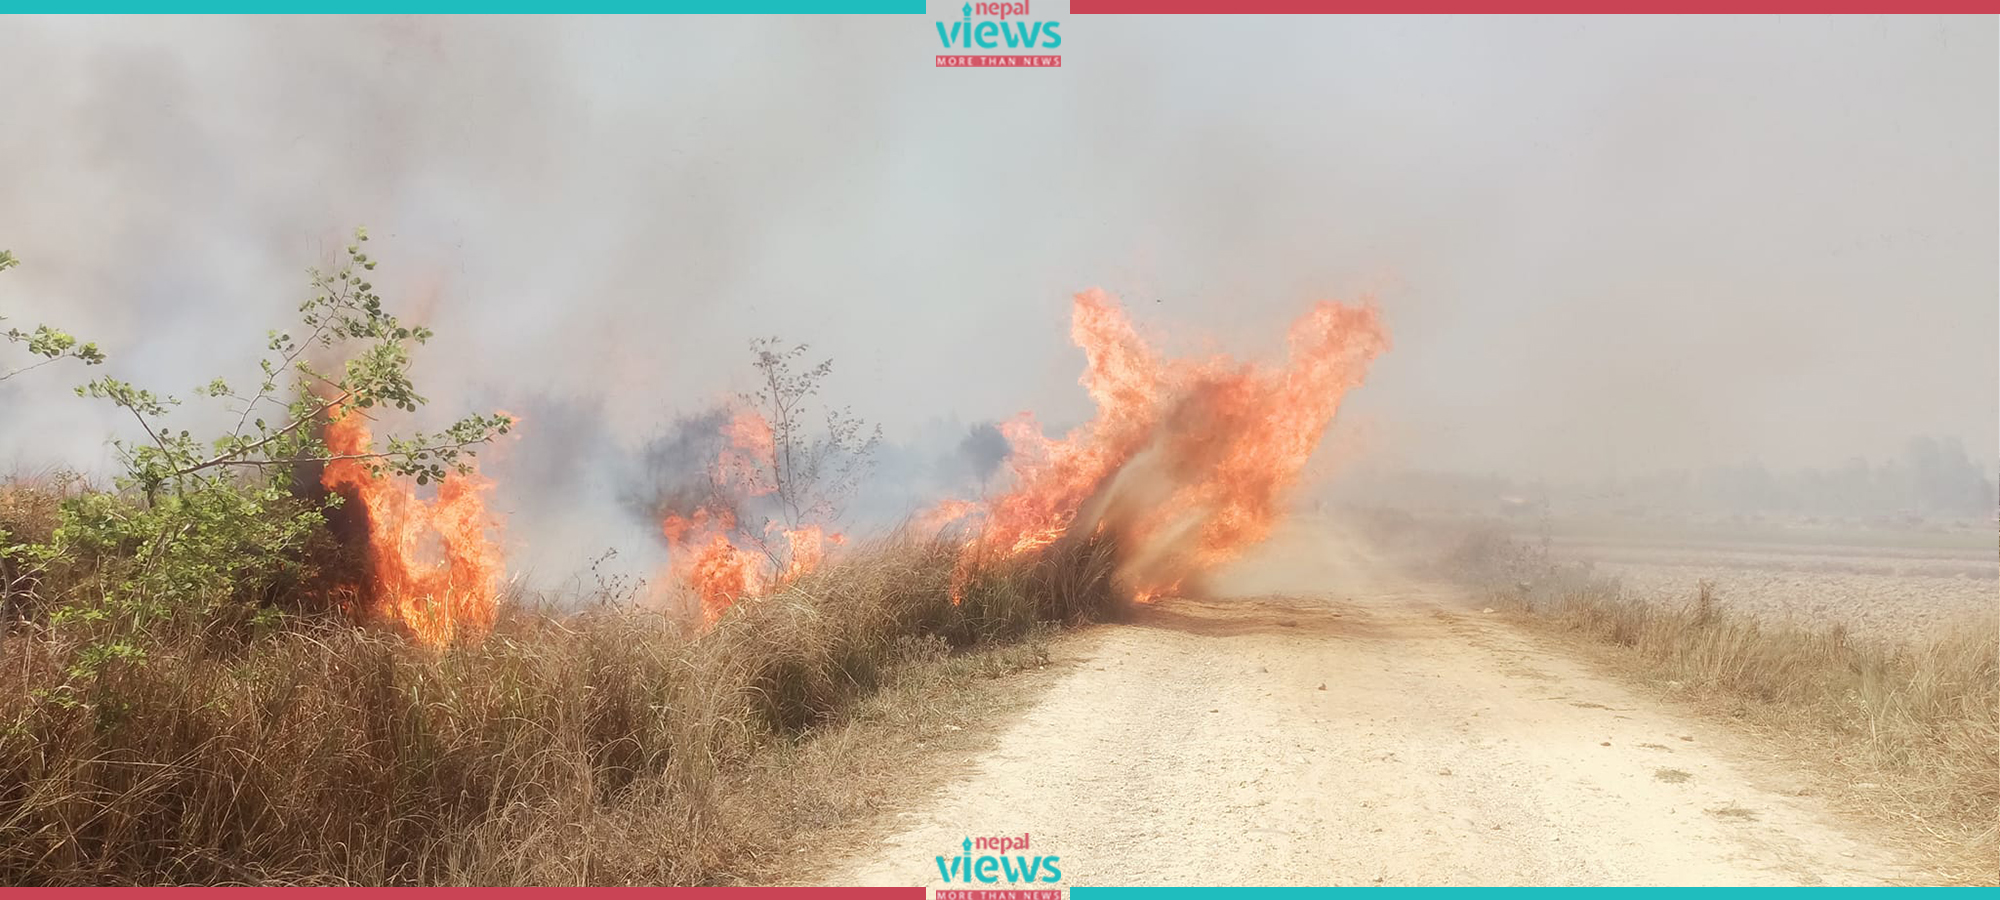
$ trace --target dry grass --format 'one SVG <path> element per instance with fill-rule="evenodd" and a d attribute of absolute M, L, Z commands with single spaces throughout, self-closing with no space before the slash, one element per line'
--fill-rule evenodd
<path fill-rule="evenodd" d="M 1625 597 L 1615 581 L 1553 571 L 1530 583 L 1514 583 L 1494 593 L 1536 622 L 1621 648 L 1618 656 L 1637 677 L 1763 729 L 1829 768 L 1843 801 L 1856 810 L 1887 818 L 1940 867 L 1946 880 L 1993 882 L 1993 860 L 2000 859 L 2000 619 L 1989 617 L 1961 623 L 1930 638 L 1901 645 L 1854 641 L 1839 627 L 1817 630 L 1767 626 L 1717 606 L 1706 587 L 1682 606 Z"/>
<path fill-rule="evenodd" d="M 79 644 L 22 620 L 0 642 L 0 884 L 315 883 L 405 884 L 582 883 L 716 884 L 752 879 L 770 869 L 758 852 L 813 822 L 753 799 L 832 791 L 853 765 L 771 766 L 811 735 L 835 730 L 863 702 L 922 701 L 933 693 L 896 689 L 911 678 L 972 677 L 983 666 L 1008 666 L 1009 651 L 960 652 L 1035 637 L 1039 621 L 1081 621 L 1115 612 L 1107 547 L 1065 547 L 1034 561 L 976 574 L 957 606 L 949 598 L 956 549 L 939 543 L 904 543 L 870 550 L 769 596 L 743 602 L 698 639 L 642 611 L 607 609 L 561 616 L 512 609 L 490 639 L 438 654 L 386 635 L 330 623 L 286 629 L 225 649 L 195 637 L 160 637 L 144 662 L 114 661 L 86 683 L 66 683 Z"/>
<path fill-rule="evenodd" d="M 25 565 L 3 550 L 10 545 L 48 542 L 59 524 L 62 504 L 88 489 L 80 477 L 62 471 L 31 474 L 17 474 L 0 481 L 0 614 L 18 613 L 20 604 L 36 592 L 40 574 L 34 569 Z"/>

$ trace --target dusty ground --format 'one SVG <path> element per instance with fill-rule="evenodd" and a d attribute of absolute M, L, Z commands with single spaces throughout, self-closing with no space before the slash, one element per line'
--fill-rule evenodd
<path fill-rule="evenodd" d="M 1030 833 L 1033 854 L 1060 854 L 1063 886 L 1210 884 L 1866 884 L 1925 879 L 1890 851 L 1843 830 L 1810 795 L 1808 784 L 1720 726 L 1689 720 L 1593 672 L 1558 648 L 1467 606 L 1447 589 L 1376 572 L 1377 567 L 1318 540 L 1272 547 L 1270 557 L 1311 560 L 1282 570 L 1251 565 L 1229 587 L 1247 599 L 1169 601 L 1144 611 L 1133 624 L 1090 629 L 1061 641 L 1056 659 L 1071 666 L 1037 702 L 999 724 L 988 750 L 951 764 L 956 773 L 905 799 L 899 812 L 846 840 L 808 880 L 825 883 L 942 885 L 933 857 L 952 854 L 967 836 Z"/>

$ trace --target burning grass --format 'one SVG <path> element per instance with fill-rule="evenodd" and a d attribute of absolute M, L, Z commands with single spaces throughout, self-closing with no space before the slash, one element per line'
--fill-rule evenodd
<path fill-rule="evenodd" d="M 340 513 L 359 526 L 354 543 L 362 546 L 366 569 L 342 592 L 352 597 L 349 614 L 361 619 L 389 622 L 424 643 L 439 647 L 484 635 L 493 625 L 505 565 L 499 546 L 489 532 L 498 527 L 483 502 L 492 485 L 474 472 L 449 474 L 439 484 L 435 499 L 419 498 L 412 479 L 386 476 L 370 470 L 360 456 L 374 449 L 366 417 L 349 410 L 339 410 L 324 430 L 329 452 L 337 457 L 323 466 L 320 485 L 344 498 Z"/>
<path fill-rule="evenodd" d="M 832 362 L 803 366 L 804 345 L 753 344 L 761 387 L 693 425 L 707 425 L 719 443 L 667 442 L 648 512 L 673 558 L 667 578 L 698 601 L 698 621 L 606 606 L 575 615 L 538 612 L 505 597 L 507 568 L 470 452 L 512 428 L 509 415 L 467 416 L 437 435 L 374 440 L 362 410 L 420 406 L 406 375 L 409 346 L 429 336 L 386 315 L 368 283 L 345 267 L 300 308 L 313 333 L 302 343 L 273 337 L 266 373 L 290 369 L 305 349 L 369 338 L 342 380 L 320 373 L 283 424 L 219 439 L 212 459 L 188 433 L 130 455 L 124 489 L 49 500 L 34 490 L 0 492 L 0 529 L 35 547 L 0 542 L 0 582 L 11 618 L 0 641 L 0 882 L 13 884 L 598 882 L 715 883 L 745 877 L 741 862 L 781 814 L 742 800 L 743 773 L 796 737 L 825 728 L 937 651 L 1008 645 L 1049 625 L 1109 618 L 1125 602 L 1175 592 L 1266 536 L 1343 398 L 1388 344 L 1375 307 L 1319 303 L 1293 324 L 1282 365 L 1160 355 L 1102 290 L 1077 296 L 1071 324 L 1098 417 L 1058 440 L 1044 437 L 1026 412 L 1003 429 L 1013 483 L 979 502 L 944 500 L 914 536 L 856 550 L 835 527 L 881 436 L 841 410 L 809 406 Z M 146 421 L 171 406 L 118 381 L 91 388 Z"/>
<path fill-rule="evenodd" d="M 1097 288 L 1073 297 L 1071 337 L 1087 361 L 1079 381 L 1098 407 L 1093 419 L 1055 440 L 1044 435 L 1032 412 L 1023 412 L 994 430 L 1010 479 L 1004 488 L 977 501 L 945 497 L 910 522 L 920 535 L 946 530 L 964 536 L 963 556 L 951 596 L 963 601 L 975 571 L 1043 557 L 1056 544 L 1111 535 L 1124 550 L 1114 579 L 1140 602 L 1198 587 L 1200 579 L 1268 536 L 1347 394 L 1362 384 L 1372 360 L 1388 349 L 1389 336 L 1374 303 L 1317 302 L 1290 325 L 1282 363 L 1245 362 L 1220 354 L 1171 357 L 1143 336 L 1116 297 Z M 796 372 L 790 364 L 806 350 L 759 342 L 757 367 L 766 383 L 736 405 L 688 421 L 714 433 L 685 476 L 663 486 L 653 510 L 673 558 L 672 576 L 691 589 L 711 622 L 739 598 L 781 588 L 818 567 L 846 539 L 830 527 L 834 511 L 877 438 L 859 439 L 860 425 L 834 410 L 822 437 L 802 432 L 801 413 L 831 362 Z"/>
<path fill-rule="evenodd" d="M 1287 355 L 1282 365 L 1247 364 L 1223 355 L 1169 358 L 1145 339 L 1116 298 L 1097 288 L 1074 297 L 1071 336 L 1087 359 L 1081 381 L 1098 408 L 1094 419 L 1059 439 L 1046 438 L 1032 413 L 1023 413 L 1000 427 L 1013 452 L 1006 461 L 1015 481 L 1011 489 L 983 504 L 946 500 L 927 519 L 976 518 L 980 524 L 967 551 L 981 560 L 1026 554 L 1068 535 L 1112 533 L 1127 550 L 1116 577 L 1141 601 L 1174 594 L 1267 537 L 1347 393 L 1361 384 L 1373 359 L 1388 349 L 1389 336 L 1372 301 L 1356 306 L 1321 301 L 1294 322 L 1287 333 Z"/>
<path fill-rule="evenodd" d="M 757 841 L 784 830 L 781 814 L 738 797 L 737 785 L 768 755 L 839 721 L 852 707 L 947 648 L 992 647 L 1030 635 L 1045 620 L 1081 621 L 1115 613 L 1111 551 L 1101 543 L 1063 544 L 1045 555 L 978 572 L 962 604 L 950 600 L 958 547 L 933 540 L 863 549 L 761 597 L 740 601 L 698 638 L 649 613 L 608 607 L 562 616 L 502 603 L 487 639 L 444 651 L 332 620 L 274 631 L 245 644 L 220 649 L 197 634 L 159 637 L 143 663 L 109 660 L 84 684 L 71 680 L 82 639 L 20 622 L 0 640 L 0 882 L 12 884 L 638 882 L 676 884 L 725 883 L 752 876 Z"/>
<path fill-rule="evenodd" d="M 1900 646 L 1855 640 L 1840 626 L 1819 630 L 1768 626 L 1718 606 L 1706 588 L 1684 605 L 1661 604 L 1626 596 L 1614 581 L 1554 569 L 1541 577 L 1494 590 L 1495 596 L 1533 622 L 1615 647 L 1614 660 L 1636 677 L 1696 704 L 1753 725 L 1829 771 L 1833 797 L 1856 812 L 1882 819 L 1910 837 L 1911 846 L 1935 864 L 1942 881 L 1992 883 L 2000 853 L 2000 620 L 1989 615 Z"/>

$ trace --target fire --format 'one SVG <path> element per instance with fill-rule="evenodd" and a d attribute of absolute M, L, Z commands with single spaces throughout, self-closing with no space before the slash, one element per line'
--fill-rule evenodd
<path fill-rule="evenodd" d="M 818 568 L 824 562 L 828 544 L 838 545 L 844 541 L 844 536 L 838 533 L 828 534 L 818 525 L 807 525 L 798 529 L 780 530 L 789 551 L 787 561 L 779 579 L 781 583 L 790 582 Z"/>
<path fill-rule="evenodd" d="M 1087 356 L 1081 382 L 1097 405 L 1097 417 L 1058 440 L 1049 439 L 1029 412 L 1001 425 L 1012 448 L 1013 488 L 984 506 L 984 528 L 968 548 L 968 558 L 1021 555 L 1070 535 L 1108 532 L 1121 542 L 1120 579 L 1141 602 L 1168 595 L 1268 536 L 1345 394 L 1362 383 L 1368 364 L 1388 347 L 1388 336 L 1372 303 L 1352 306 L 1322 301 L 1293 323 L 1288 333 L 1288 357 L 1282 366 L 1262 366 L 1222 357 L 1167 359 L 1141 338 L 1115 297 L 1097 288 L 1075 296 L 1071 337 Z"/>
<path fill-rule="evenodd" d="M 367 530 L 367 570 L 365 583 L 354 588 L 363 601 L 360 613 L 397 622 L 421 642 L 434 646 L 483 637 L 494 625 L 504 562 L 497 542 L 489 538 L 487 529 L 498 525 L 485 509 L 485 496 L 492 484 L 476 474 L 450 474 L 439 484 L 435 500 L 424 502 L 406 479 L 377 477 L 358 459 L 335 459 L 324 466 L 321 485 L 342 494 L 348 507 L 365 519 Z M 324 435 L 331 456 L 369 454 L 372 438 L 363 416 L 337 410 Z"/>
<path fill-rule="evenodd" d="M 670 510 L 662 518 L 661 531 L 673 558 L 673 574 L 699 598 L 706 621 L 712 622 L 739 599 L 781 587 L 820 567 L 831 547 L 844 543 L 844 536 L 811 523 L 788 529 L 776 521 L 767 521 L 761 534 L 741 525 L 736 509 L 740 502 L 768 496 L 777 491 L 774 432 L 769 423 L 753 410 L 738 409 L 721 430 L 727 441 L 707 473 L 710 483 L 709 499 L 685 513 Z"/>
<path fill-rule="evenodd" d="M 712 621 L 740 597 L 761 592 L 767 584 L 761 559 L 756 553 L 736 547 L 730 540 L 729 527 L 733 527 L 733 517 L 727 517 L 732 526 L 722 527 L 713 520 L 697 525 L 679 516 L 669 515 L 663 523 L 663 529 L 674 557 L 676 574 L 700 599 L 706 620 Z M 697 510 L 696 518 L 710 519 L 705 510 Z"/>
<path fill-rule="evenodd" d="M 981 511 L 979 504 L 966 500 L 946 499 L 930 509 L 913 517 L 910 521 L 908 533 L 923 538 L 938 534 L 948 527 Z"/>
<path fill-rule="evenodd" d="M 773 493 L 777 487 L 773 480 L 775 450 L 773 429 L 765 419 L 753 410 L 737 410 L 722 431 L 730 442 L 721 453 L 717 462 L 715 478 L 718 485 L 735 488 L 747 496 L 764 496 Z"/>

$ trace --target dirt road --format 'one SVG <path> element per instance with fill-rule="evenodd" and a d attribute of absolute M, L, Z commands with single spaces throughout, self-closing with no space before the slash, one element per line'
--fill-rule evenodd
<path fill-rule="evenodd" d="M 1031 854 L 1060 855 L 1063 885 L 1287 884 L 1872 884 L 1912 877 L 1898 855 L 1845 833 L 1803 790 L 1804 782 L 1720 726 L 1675 714 L 1441 587 L 1389 574 L 1314 541 L 1273 551 L 1315 562 L 1235 587 L 1252 596 L 1223 600 L 1172 600 L 1144 610 L 1134 623 L 1088 630 L 1059 648 L 1072 666 L 1027 713 L 1001 726 L 992 748 L 931 796 L 913 797 L 876 848 L 824 875 L 830 883 L 944 886 L 933 858 L 954 855 L 967 836 L 1031 834 Z"/>

